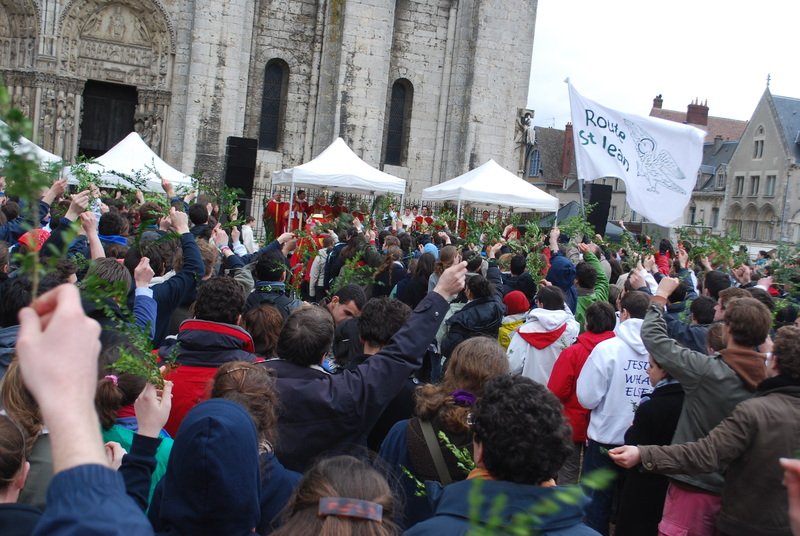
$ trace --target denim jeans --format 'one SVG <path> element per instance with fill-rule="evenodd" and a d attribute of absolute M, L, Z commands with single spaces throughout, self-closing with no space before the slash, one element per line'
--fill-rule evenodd
<path fill-rule="evenodd" d="M 613 462 L 606 452 L 601 452 L 601 448 L 609 450 L 619 445 L 608 445 L 589 440 L 584 454 L 583 475 L 587 475 L 593 471 L 603 468 L 612 469 L 617 475 L 615 481 L 605 489 L 599 490 L 586 490 L 591 503 L 587 505 L 584 523 L 604 536 L 609 536 L 609 526 L 612 516 L 612 509 L 619 495 L 618 491 L 621 487 L 621 478 L 624 474 L 622 469 Z"/>

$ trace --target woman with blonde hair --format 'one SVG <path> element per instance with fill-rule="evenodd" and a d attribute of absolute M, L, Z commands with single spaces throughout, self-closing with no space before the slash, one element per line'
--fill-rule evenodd
<path fill-rule="evenodd" d="M 467 474 L 459 465 L 458 460 L 437 437 L 443 431 L 451 443 L 460 448 L 472 449 L 472 435 L 468 421 L 473 405 L 482 396 L 484 386 L 489 379 L 509 373 L 508 358 L 496 339 L 485 337 L 473 337 L 459 344 L 454 350 L 449 360 L 441 383 L 425 385 L 417 389 L 415 417 L 409 420 L 400 421 L 391 429 L 381 447 L 380 456 L 394 471 L 405 493 L 405 510 L 404 519 L 399 520 L 402 526 L 408 527 L 432 516 L 433 511 L 426 498 L 414 496 L 415 484 L 401 468 L 406 469 L 420 481 L 433 480 L 446 484 L 466 478 Z"/>

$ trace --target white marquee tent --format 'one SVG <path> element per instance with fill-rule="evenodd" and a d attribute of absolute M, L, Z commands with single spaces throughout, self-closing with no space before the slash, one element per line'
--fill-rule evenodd
<path fill-rule="evenodd" d="M 367 164 L 350 149 L 342 138 L 338 138 L 315 158 L 310 161 L 295 167 L 278 171 L 272 172 L 272 186 L 286 184 L 290 185 L 290 199 L 294 198 L 295 186 L 315 186 L 333 190 L 347 192 L 391 193 L 404 196 L 406 185 L 405 180 L 381 171 Z"/>
<path fill-rule="evenodd" d="M 406 181 L 372 167 L 356 155 L 340 137 L 315 158 L 308 162 L 292 168 L 272 172 L 272 186 L 291 184 L 292 189 L 296 186 L 317 186 L 333 190 L 349 192 L 392 193 L 402 196 L 405 191 Z"/>
<path fill-rule="evenodd" d="M 62 163 L 62 159 L 56 155 L 49 152 L 40 147 L 30 140 L 22 136 L 14 151 L 19 155 L 26 155 L 31 159 L 35 158 L 42 164 L 43 168 L 51 164 Z M 5 159 L 5 154 L 0 151 L 0 166 Z M 0 126 L 7 126 L 4 122 L 0 120 Z"/>
<path fill-rule="evenodd" d="M 191 177 L 173 168 L 163 161 L 141 138 L 137 133 L 132 132 L 103 155 L 95 159 L 94 163 L 86 164 L 87 171 L 101 173 L 100 178 L 103 185 L 111 187 L 118 186 L 131 187 L 130 183 L 117 174 L 133 176 L 137 174 L 146 181 L 144 189 L 151 192 L 162 192 L 161 177 L 167 178 L 178 191 L 192 188 Z M 69 184 L 77 184 L 77 178 L 68 171 Z"/>
<path fill-rule="evenodd" d="M 485 205 L 495 205 L 513 207 L 517 212 L 530 211 L 553 212 L 558 210 L 559 203 L 557 198 L 548 194 L 503 168 L 492 159 L 484 164 L 464 174 L 440 184 L 424 189 L 422 193 L 422 199 L 432 201 L 458 201 L 458 218 L 460 218 L 462 200 Z"/>

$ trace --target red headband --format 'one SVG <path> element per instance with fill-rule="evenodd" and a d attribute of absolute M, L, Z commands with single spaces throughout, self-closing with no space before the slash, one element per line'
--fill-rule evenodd
<path fill-rule="evenodd" d="M 383 507 L 378 503 L 358 499 L 338 497 L 325 497 L 320 499 L 319 504 L 318 515 L 323 517 L 330 515 L 341 517 L 349 517 L 376 521 L 382 524 L 382 515 Z"/>

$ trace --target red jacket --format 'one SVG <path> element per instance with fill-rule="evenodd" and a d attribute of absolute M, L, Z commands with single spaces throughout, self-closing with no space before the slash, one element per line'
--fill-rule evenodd
<path fill-rule="evenodd" d="M 587 438 L 587 430 L 589 422 L 590 411 L 582 407 L 578 401 L 576 393 L 577 380 L 584 365 L 592 351 L 597 344 L 614 336 L 614 331 L 609 331 L 598 334 L 587 331 L 580 335 L 575 343 L 562 351 L 555 363 L 547 386 L 563 404 L 565 415 L 569 421 L 573 432 L 573 442 L 585 442 Z"/>
<path fill-rule="evenodd" d="M 671 267 L 671 256 L 669 252 L 662 254 L 656 252 L 654 255 L 659 272 L 666 276 L 669 276 Z"/>
<path fill-rule="evenodd" d="M 196 319 L 183 321 L 180 327 L 176 344 L 171 341 L 160 349 L 159 354 L 164 358 L 175 351 L 177 368 L 167 374 L 165 379 L 174 382 L 171 412 L 165 428 L 174 438 L 185 415 L 196 405 L 209 397 L 213 378 L 219 366 L 230 361 L 242 361 L 253 362 L 257 360 L 254 351 L 254 344 L 249 333 L 238 326 Z"/>

